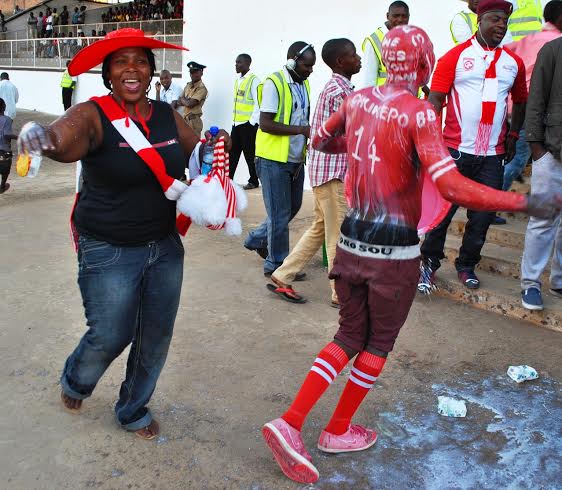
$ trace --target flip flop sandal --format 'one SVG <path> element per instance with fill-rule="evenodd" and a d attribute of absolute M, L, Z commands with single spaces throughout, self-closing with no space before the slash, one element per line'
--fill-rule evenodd
<path fill-rule="evenodd" d="M 152 424 L 153 426 L 153 422 L 152 421 L 149 425 L 140 429 L 133 431 L 136 436 L 144 440 L 152 440 L 158 436 L 160 432 L 159 424 L 155 423 L 155 432 L 153 432 L 151 428 L 150 433 L 151 434 L 147 436 L 142 434 L 140 431 L 147 429 L 149 429 Z"/>
<path fill-rule="evenodd" d="M 72 408 L 68 407 L 65 400 L 65 396 L 64 392 L 61 391 L 61 395 L 60 395 L 63 406 L 66 411 L 73 414 L 77 414 L 80 413 L 82 404 L 77 408 Z"/>
<path fill-rule="evenodd" d="M 300 282 L 306 280 L 307 276 L 306 272 L 299 272 L 295 274 L 294 282 Z M 267 277 L 271 277 L 273 273 L 271 272 L 264 272 L 264 276 Z"/>
<path fill-rule="evenodd" d="M 267 284 L 266 286 L 270 291 L 279 296 L 286 301 L 293 303 L 300 304 L 306 303 L 307 301 L 305 298 L 301 297 L 296 293 L 292 287 L 279 287 L 273 284 Z M 298 298 L 295 298 L 289 295 L 292 294 L 298 296 Z"/>
<path fill-rule="evenodd" d="M 330 305 L 331 307 L 336 309 L 340 309 L 340 304 L 338 302 L 332 301 L 331 301 Z"/>

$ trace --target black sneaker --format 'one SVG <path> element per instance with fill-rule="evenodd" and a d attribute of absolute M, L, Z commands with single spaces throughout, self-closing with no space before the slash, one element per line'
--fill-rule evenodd
<path fill-rule="evenodd" d="M 507 220 L 497 215 L 495 215 L 493 219 L 491 224 L 494 225 L 503 225 L 507 224 Z"/>
<path fill-rule="evenodd" d="M 260 186 L 250 182 L 243 186 L 244 191 L 245 190 L 250 190 L 255 189 L 259 187 Z"/>
<path fill-rule="evenodd" d="M 257 253 L 263 260 L 267 259 L 268 253 L 268 249 L 266 248 L 256 248 L 258 249 L 251 248 L 247 247 L 249 246 L 244 245 L 245 248 L 251 251 L 253 251 Z"/>
<path fill-rule="evenodd" d="M 435 282 L 435 273 L 438 267 L 431 259 L 423 259 L 420 265 L 420 277 L 418 283 L 417 289 L 421 294 L 428 295 L 432 293 L 436 289 Z"/>
<path fill-rule="evenodd" d="M 480 285 L 480 282 L 474 271 L 461 271 L 457 273 L 459 279 L 463 284 L 463 285 L 469 289 L 478 289 Z"/>

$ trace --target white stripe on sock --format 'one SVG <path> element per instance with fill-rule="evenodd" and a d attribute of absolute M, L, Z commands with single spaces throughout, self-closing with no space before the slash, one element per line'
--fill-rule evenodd
<path fill-rule="evenodd" d="M 351 370 L 354 373 L 369 381 L 371 381 L 374 383 L 377 379 L 377 377 L 372 376 L 365 373 L 353 366 Z"/>
<path fill-rule="evenodd" d="M 369 389 L 373 386 L 373 384 L 369 384 L 362 381 L 357 378 L 351 374 L 350 375 L 349 380 L 355 383 L 364 388 Z"/>
<path fill-rule="evenodd" d="M 313 371 L 320 375 L 321 376 L 330 384 L 332 383 L 333 379 L 324 371 L 320 368 L 316 366 L 312 366 L 311 371 Z"/>
<path fill-rule="evenodd" d="M 333 378 L 337 377 L 337 371 L 326 361 L 320 358 L 316 358 L 315 363 L 321 364 L 323 366 L 331 373 Z"/>

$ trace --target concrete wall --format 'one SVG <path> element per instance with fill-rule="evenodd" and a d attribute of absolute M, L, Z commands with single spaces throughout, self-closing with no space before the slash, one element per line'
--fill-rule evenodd
<path fill-rule="evenodd" d="M 265 8 L 263 0 L 245 0 L 241 2 L 220 1 L 219 15 L 210 14 L 207 1 L 185 1 L 184 17 L 186 21 L 183 44 L 192 50 L 184 54 L 183 63 L 184 68 L 183 79 L 177 81 L 183 85 L 190 79 L 184 64 L 193 59 L 207 65 L 203 78 L 209 90 L 209 98 L 204 108 L 204 126 L 218 125 L 227 129 L 231 126 L 233 82 L 235 78 L 234 59 L 241 52 L 248 52 L 254 59 L 252 68 L 262 78 L 284 65 L 287 48 L 293 41 L 302 40 L 313 43 L 318 53 L 317 67 L 310 79 L 313 102 L 330 76 L 330 71 L 322 62 L 319 55 L 324 41 L 336 37 L 349 37 L 359 49 L 363 38 L 383 23 L 389 2 L 381 0 L 353 0 L 354 8 L 348 8 L 339 0 L 318 0 L 307 2 L 300 0 L 286 0 L 279 12 L 271 6 Z M 20 90 L 20 107 L 61 114 L 62 108 L 59 85 L 61 73 L 55 72 L 11 71 L 11 78 Z M 425 27 L 432 38 L 439 56 L 452 46 L 448 25 L 454 14 L 466 5 L 458 0 L 408 0 L 411 11 L 411 23 Z M 99 74 L 87 74 L 79 77 L 75 101 L 81 101 L 106 92 Z M 237 181 L 244 183 L 248 177 L 247 168 L 242 157 L 236 176 Z M 41 90 L 37 90 L 37 77 L 41 78 Z M 240 25 L 251 26 L 245 31 Z"/>
<path fill-rule="evenodd" d="M 355 0 L 348 2 L 337 0 L 287 0 L 279 4 L 280 8 L 274 8 L 275 4 L 261 0 L 247 0 L 240 2 L 221 2 L 218 15 L 210 15 L 207 2 L 197 1 L 185 2 L 184 18 L 188 21 L 184 34 L 184 45 L 190 49 L 188 57 L 208 66 L 203 79 L 209 90 L 209 98 L 204 108 L 204 126 L 217 125 L 228 128 L 231 124 L 233 82 L 235 78 L 234 61 L 237 54 L 247 51 L 253 58 L 252 70 L 262 78 L 280 68 L 285 62 L 287 49 L 293 41 L 301 40 L 314 44 L 318 57 L 317 64 L 310 80 L 314 101 L 330 76 L 330 72 L 319 57 L 323 43 L 331 38 L 346 37 L 352 40 L 359 50 L 365 36 L 371 33 L 385 21 L 390 0 Z M 427 30 L 434 43 L 437 55 L 441 55 L 452 46 L 449 23 L 455 13 L 467 6 L 459 0 L 407 0 L 411 13 L 410 22 Z M 245 164 L 241 162 L 235 179 L 244 182 L 248 176 Z"/>
<path fill-rule="evenodd" d="M 319 55 L 324 41 L 336 37 L 349 37 L 359 49 L 363 38 L 384 22 L 389 0 L 355 0 L 347 3 L 340 0 L 316 0 L 307 2 L 300 0 L 286 0 L 278 11 L 262 0 L 245 0 L 237 2 L 220 1 L 215 13 L 210 12 L 207 1 L 185 1 L 184 45 L 191 49 L 183 57 L 183 80 L 175 80 L 183 85 L 189 78 L 185 65 L 191 58 L 208 66 L 203 77 L 210 94 L 204 109 L 204 126 L 218 125 L 227 129 L 231 126 L 233 82 L 235 78 L 234 59 L 240 52 L 248 52 L 254 59 L 252 68 L 262 78 L 284 65 L 287 48 L 293 41 L 302 40 L 313 43 Z M 459 0 L 408 0 L 411 12 L 411 23 L 426 28 L 434 43 L 438 57 L 452 47 L 449 26 L 452 16 L 467 5 Z M 11 77 L 20 89 L 22 107 L 60 114 L 62 110 L 59 85 L 60 72 L 11 71 Z M 80 76 L 76 97 L 77 101 L 87 100 L 90 96 L 106 93 L 99 74 Z M 330 75 L 329 70 L 319 58 L 311 79 L 312 99 L 315 100 Z M 248 176 L 243 157 L 235 180 L 245 182 Z M 39 91 L 37 81 L 39 76 L 41 81 Z"/>
<path fill-rule="evenodd" d="M 36 2 L 37 6 L 31 10 L 32 3 L 28 6 L 30 10 L 17 16 L 6 24 L 8 31 L 6 39 L 15 39 L 15 35 L 10 35 L 10 32 L 18 31 L 18 39 L 26 37 L 27 29 L 27 22 L 29 14 L 32 10 L 36 17 L 41 10 L 44 14 L 47 7 L 52 9 L 57 8 L 58 14 L 62 11 L 65 4 L 70 12 L 69 22 L 71 22 L 71 17 L 75 7 L 80 7 L 84 4 L 87 8 L 86 13 L 86 23 L 97 23 L 101 21 L 101 14 L 112 5 L 103 5 L 99 3 L 85 1 L 57 0 L 53 0 L 43 3 Z"/>
<path fill-rule="evenodd" d="M 43 1 L 41 0 L 0 0 L 0 8 L 6 17 L 11 15 L 16 5 L 17 5 L 24 10 L 32 7 Z"/>
<path fill-rule="evenodd" d="M 56 115 L 62 115 L 63 109 L 60 82 L 63 72 L 51 71 L 15 70 L 8 70 L 11 80 L 18 89 L 20 97 L 17 107 L 25 109 L 42 111 Z M 79 76 L 77 86 L 73 96 L 73 103 L 83 102 L 95 95 L 103 95 L 109 91 L 104 87 L 100 73 L 88 73 Z M 155 98 L 154 86 L 149 96 Z M 177 83 L 181 82 L 175 79 Z"/>

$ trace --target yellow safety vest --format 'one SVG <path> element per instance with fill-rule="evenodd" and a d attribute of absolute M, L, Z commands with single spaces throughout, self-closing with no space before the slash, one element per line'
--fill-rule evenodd
<path fill-rule="evenodd" d="M 74 83 L 75 83 L 70 75 L 69 76 L 68 70 L 65 70 L 63 74 L 62 79 L 60 85 L 63 88 L 69 88 L 73 87 Z"/>
<path fill-rule="evenodd" d="M 284 136 L 271 134 L 258 129 L 256 137 L 256 156 L 282 163 L 288 163 L 290 144 L 290 136 Z M 293 100 L 291 90 L 282 70 L 274 73 L 267 78 L 274 83 L 279 95 L 279 102 L 277 111 L 273 121 L 286 125 L 290 125 L 293 106 Z M 310 112 L 310 86 L 307 79 L 304 83 L 307 93 Z M 263 82 L 258 87 L 258 103 L 261 105 L 262 98 Z M 306 157 L 306 143 L 303 150 L 303 162 Z"/>
<path fill-rule="evenodd" d="M 370 42 L 376 55 L 378 59 L 378 71 L 376 81 L 376 86 L 381 86 L 386 82 L 387 78 L 387 70 L 382 60 L 382 42 L 384 38 L 385 34 L 380 27 L 378 29 L 364 40 L 362 47 L 363 52 L 365 52 L 366 44 L 368 42 Z M 418 92 L 418 98 L 423 98 L 424 96 L 421 86 Z"/>
<path fill-rule="evenodd" d="M 460 12 L 459 14 L 465 21 L 470 29 L 472 34 L 474 35 L 478 29 L 477 13 L 469 12 Z M 455 37 L 453 31 L 453 23 L 451 20 L 450 29 L 452 38 L 454 43 L 459 45 L 459 41 Z"/>
<path fill-rule="evenodd" d="M 508 27 L 515 42 L 530 34 L 541 31 L 542 27 L 542 8 L 540 0 L 517 0 L 517 8 L 510 17 Z"/>
<path fill-rule="evenodd" d="M 239 83 L 241 79 L 237 79 L 234 86 L 234 101 L 233 118 L 234 122 L 241 123 L 249 121 L 253 113 L 255 103 L 252 96 L 251 89 L 253 83 L 257 76 L 252 74 Z"/>
<path fill-rule="evenodd" d="M 387 78 L 387 70 L 382 60 L 382 41 L 385 35 L 381 28 L 379 28 L 363 41 L 362 49 L 364 53 L 366 51 L 366 47 L 368 42 L 372 45 L 373 49 L 378 60 L 378 71 L 376 81 L 376 86 L 380 86 L 384 84 Z"/>

